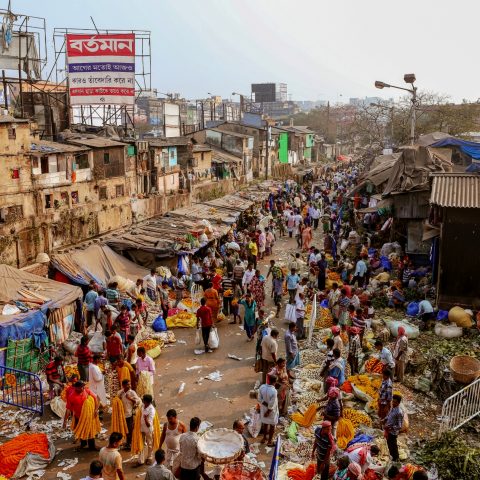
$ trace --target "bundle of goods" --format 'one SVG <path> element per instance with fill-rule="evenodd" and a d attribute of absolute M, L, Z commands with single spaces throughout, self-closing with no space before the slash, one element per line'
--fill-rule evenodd
<path fill-rule="evenodd" d="M 132 290 L 135 286 L 135 282 L 134 282 L 119 275 L 117 275 L 109 279 L 109 283 L 114 283 L 115 281 L 118 285 L 117 289 L 121 292 L 128 292 Z"/>
<path fill-rule="evenodd" d="M 336 431 L 337 439 L 337 444 L 340 449 L 344 450 L 349 442 L 354 438 L 355 430 L 354 426 L 352 421 L 346 418 L 341 417 L 337 424 L 337 433 Z"/>
<path fill-rule="evenodd" d="M 22 459 L 28 454 L 36 454 L 47 460 L 50 460 L 50 455 L 48 439 L 47 435 L 43 433 L 23 433 L 0 445 L 0 470 L 1 474 L 8 478 L 12 477 L 15 473 Z"/>
<path fill-rule="evenodd" d="M 75 377 L 79 378 L 79 373 L 78 369 L 77 364 L 73 364 L 69 365 L 65 365 L 64 368 L 65 374 L 67 378 L 68 379 L 69 379 L 73 376 L 77 376 Z"/>
<path fill-rule="evenodd" d="M 378 359 L 374 357 L 371 358 L 365 362 L 365 371 L 369 373 L 373 373 L 382 374 L 383 370 L 383 366 L 382 362 Z"/>
<path fill-rule="evenodd" d="M 372 427 L 372 420 L 367 414 L 351 408 L 345 408 L 343 412 L 342 418 L 350 420 L 356 430 L 360 425 L 364 425 L 368 427 Z"/>
<path fill-rule="evenodd" d="M 164 345 L 164 342 L 160 340 L 152 339 L 148 339 L 142 341 L 137 344 L 138 347 L 142 347 L 145 348 L 146 352 L 150 357 L 154 359 L 158 357 L 161 353 L 161 350 Z"/>
<path fill-rule="evenodd" d="M 114 397 L 111 402 L 112 409 L 111 420 L 110 433 L 117 432 L 122 433 L 122 442 L 125 440 L 128 432 L 128 429 L 126 421 L 125 413 L 122 401 L 119 397 Z"/>
<path fill-rule="evenodd" d="M 174 315 L 167 318 L 167 324 L 168 328 L 172 328 L 176 327 L 183 328 L 181 327 L 190 328 L 195 328 L 197 323 L 197 319 L 195 313 L 184 312 L 180 312 Z"/>
<path fill-rule="evenodd" d="M 288 479 L 295 480 L 312 480 L 316 473 L 316 464 L 312 463 L 307 466 L 307 469 L 298 468 L 294 468 L 287 471 Z"/>
<path fill-rule="evenodd" d="M 381 384 L 382 380 L 381 376 L 375 377 L 369 375 L 362 374 L 348 377 L 348 382 L 352 385 L 355 396 L 359 397 L 358 390 L 370 398 L 361 398 L 360 394 L 360 400 L 367 401 L 378 397 L 379 391 Z"/>
<path fill-rule="evenodd" d="M 265 476 L 262 471 L 260 467 L 251 463 L 247 462 L 234 462 L 225 466 L 222 471 L 220 476 L 220 480 L 265 480 Z"/>
<path fill-rule="evenodd" d="M 448 320 L 452 323 L 456 323 L 457 327 L 466 328 L 470 328 L 473 323 L 472 318 L 469 312 L 460 307 L 456 306 L 450 309 L 448 313 Z"/>
<path fill-rule="evenodd" d="M 299 413 L 301 412 L 296 412 L 291 415 L 291 419 L 296 423 L 301 426 L 307 428 L 311 426 L 315 420 L 317 412 L 318 406 L 317 404 L 313 403 L 306 410 L 304 414 Z"/>
<path fill-rule="evenodd" d="M 143 395 L 148 394 L 153 395 L 153 387 L 152 378 L 150 372 L 146 371 L 141 371 L 139 375 L 136 391 L 139 397 L 143 399 Z"/>
<path fill-rule="evenodd" d="M 243 453 L 243 438 L 236 432 L 232 430 L 224 428 L 208 430 L 199 440 L 197 446 L 200 456 L 208 462 L 217 465 L 226 464 L 234 461 Z"/>
<path fill-rule="evenodd" d="M 80 417 L 77 424 L 75 424 L 75 417 L 73 417 L 72 426 L 76 440 L 88 440 L 96 437 L 96 435 L 101 431 L 101 427 L 98 415 L 95 415 L 95 401 L 90 394 L 83 404 Z"/>
<path fill-rule="evenodd" d="M 315 323 L 315 328 L 330 328 L 333 324 L 333 318 L 331 312 L 328 308 L 319 307 L 317 311 L 317 317 Z"/>

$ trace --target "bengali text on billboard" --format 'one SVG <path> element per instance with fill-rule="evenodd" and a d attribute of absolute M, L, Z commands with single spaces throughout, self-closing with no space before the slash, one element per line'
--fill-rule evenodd
<path fill-rule="evenodd" d="M 71 105 L 113 104 L 124 105 L 133 105 L 135 98 L 135 34 L 66 34 L 66 41 L 70 101 Z"/>

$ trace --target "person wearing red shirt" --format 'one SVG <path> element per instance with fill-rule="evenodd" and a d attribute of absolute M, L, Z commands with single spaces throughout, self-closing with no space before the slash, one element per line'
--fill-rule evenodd
<path fill-rule="evenodd" d="M 202 336 L 205 348 L 205 353 L 210 353 L 213 351 L 209 348 L 208 343 L 209 337 L 213 321 L 212 311 L 210 307 L 206 306 L 206 299 L 202 297 L 201 301 L 201 305 L 198 309 L 196 313 L 197 319 L 197 329 L 201 326 L 202 332 Z"/>
<path fill-rule="evenodd" d="M 106 340 L 106 346 L 107 356 L 112 363 L 116 362 L 123 353 L 123 349 L 122 340 L 120 336 L 117 331 L 116 325 L 112 325 L 111 331 L 107 331 L 105 334 Z"/>
<path fill-rule="evenodd" d="M 99 402 L 97 396 L 87 388 L 82 381 L 78 381 L 73 386 L 74 390 L 66 397 L 66 411 L 63 424 L 63 428 L 65 429 L 69 418 L 73 415 L 75 419 L 75 425 L 78 425 L 84 403 L 88 398 L 89 396 L 93 397 L 95 404 L 95 410 L 94 415 L 97 416 L 99 408 Z M 80 449 L 84 448 L 88 445 L 88 450 L 99 451 L 95 444 L 95 439 L 92 438 L 87 440 L 80 440 Z"/>
<path fill-rule="evenodd" d="M 117 316 L 116 321 L 119 324 L 120 332 L 119 331 L 123 343 L 126 344 L 126 339 L 129 334 L 130 330 L 130 325 L 131 319 L 127 307 L 122 304 L 119 315 Z"/>
<path fill-rule="evenodd" d="M 80 376 L 80 380 L 88 383 L 89 377 L 89 365 L 92 360 L 92 353 L 88 345 L 89 340 L 87 336 L 82 336 L 80 344 L 75 351 L 75 355 L 77 358 L 77 365 Z"/>

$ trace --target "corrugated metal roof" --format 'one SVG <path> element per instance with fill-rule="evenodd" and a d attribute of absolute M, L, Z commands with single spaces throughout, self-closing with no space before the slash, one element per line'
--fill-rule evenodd
<path fill-rule="evenodd" d="M 431 175 L 433 179 L 432 188 L 430 199 L 430 203 L 438 206 L 456 208 L 480 208 L 480 175 L 470 174 L 436 174 Z"/>

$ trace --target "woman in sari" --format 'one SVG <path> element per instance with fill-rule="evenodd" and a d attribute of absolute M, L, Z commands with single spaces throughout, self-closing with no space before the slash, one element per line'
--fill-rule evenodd
<path fill-rule="evenodd" d="M 269 378 L 273 376 L 277 378 L 277 383 L 278 387 L 277 390 L 279 410 L 280 415 L 285 417 L 288 413 L 288 408 L 290 405 L 290 383 L 289 378 L 286 367 L 286 360 L 280 357 L 276 362 L 276 364 L 270 371 L 267 377 L 267 383 L 270 383 Z"/>
<path fill-rule="evenodd" d="M 310 225 L 306 225 L 302 232 L 302 239 L 303 251 L 307 251 L 310 249 L 310 245 L 312 240 L 312 229 Z"/>
<path fill-rule="evenodd" d="M 251 293 L 245 294 L 238 303 L 244 306 L 244 329 L 248 337 L 248 341 L 253 341 L 256 330 L 256 303 L 253 299 Z"/>
<path fill-rule="evenodd" d="M 249 291 L 251 292 L 252 296 L 256 303 L 258 308 L 262 308 L 265 300 L 264 281 L 260 279 L 260 270 L 256 270 L 254 276 L 251 281 L 249 285 Z"/>
<path fill-rule="evenodd" d="M 206 302 L 206 306 L 210 307 L 212 313 L 212 317 L 213 323 L 217 323 L 217 318 L 220 307 L 220 298 L 217 290 L 213 288 L 210 282 L 206 291 L 205 289 L 204 295 Z"/>

